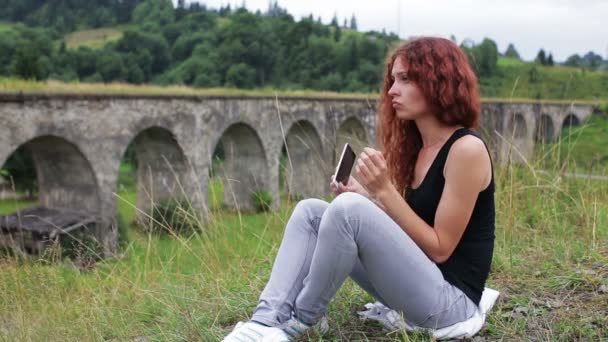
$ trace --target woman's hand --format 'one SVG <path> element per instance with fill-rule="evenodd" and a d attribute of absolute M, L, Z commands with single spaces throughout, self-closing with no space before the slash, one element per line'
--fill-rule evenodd
<path fill-rule="evenodd" d="M 332 175 L 330 185 L 330 189 L 336 196 L 344 192 L 354 192 L 362 195 L 369 198 L 369 194 L 367 192 L 363 187 L 354 177 L 350 176 L 348 178 L 346 186 L 340 182 L 336 182 L 334 179 L 336 175 Z"/>
<path fill-rule="evenodd" d="M 361 182 L 362 187 L 370 194 L 371 198 L 378 200 L 381 195 L 389 192 L 395 188 L 391 181 L 386 162 L 381 152 L 368 147 L 366 147 L 360 155 L 355 166 L 356 175 Z"/>

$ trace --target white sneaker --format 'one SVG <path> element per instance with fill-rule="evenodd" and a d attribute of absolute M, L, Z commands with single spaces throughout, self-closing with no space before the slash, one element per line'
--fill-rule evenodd
<path fill-rule="evenodd" d="M 222 341 L 225 342 L 287 342 L 291 341 L 312 327 L 306 324 L 301 322 L 295 318 L 291 318 L 290 320 L 276 327 L 269 327 L 251 321 L 245 322 L 238 322 L 231 333 L 226 336 Z M 318 329 L 323 335 L 330 330 L 327 319 L 324 315 L 319 322 L 313 327 Z"/>
<path fill-rule="evenodd" d="M 230 333 L 221 341 L 226 342 L 246 342 L 261 341 L 264 336 L 268 335 L 278 329 L 274 327 L 269 327 L 250 321 L 246 322 L 238 322 L 235 326 L 231 333 Z"/>

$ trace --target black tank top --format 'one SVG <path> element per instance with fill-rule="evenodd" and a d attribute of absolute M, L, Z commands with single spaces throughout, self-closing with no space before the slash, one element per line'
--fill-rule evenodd
<path fill-rule="evenodd" d="M 487 188 L 479 193 L 472 215 L 462 237 L 451 256 L 443 263 L 437 265 L 447 281 L 461 290 L 475 303 L 479 303 L 490 269 L 493 255 L 495 223 L 494 179 L 493 174 L 491 181 Z M 468 129 L 462 128 L 453 133 L 440 150 L 419 187 L 408 191 L 406 199 L 413 210 L 428 224 L 432 227 L 434 226 L 435 216 L 445 183 L 443 172 L 449 151 L 454 142 L 465 135 L 473 135 L 481 139 L 476 133 Z"/>

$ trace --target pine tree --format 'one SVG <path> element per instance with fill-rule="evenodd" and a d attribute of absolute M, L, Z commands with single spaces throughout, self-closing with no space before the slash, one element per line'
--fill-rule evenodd
<path fill-rule="evenodd" d="M 350 22 L 350 29 L 355 30 L 357 30 L 357 21 L 355 16 L 353 12 Z"/>
<path fill-rule="evenodd" d="M 521 59 L 521 58 L 518 52 L 512 43 L 510 43 L 507 48 L 505 52 L 505 56 L 510 58 Z"/>
<path fill-rule="evenodd" d="M 544 50 L 545 49 L 541 49 L 538 53 L 536 58 L 536 62 L 540 63 L 542 65 L 546 65 L 547 61 L 546 60 L 546 54 Z"/>
<path fill-rule="evenodd" d="M 331 21 L 330 25 L 336 27 L 338 27 L 339 26 L 338 21 L 337 15 L 335 12 L 334 15 Z"/>
<path fill-rule="evenodd" d="M 550 53 L 548 57 L 547 56 L 546 65 L 549 66 L 553 66 L 554 64 L 554 62 L 552 54 Z"/>

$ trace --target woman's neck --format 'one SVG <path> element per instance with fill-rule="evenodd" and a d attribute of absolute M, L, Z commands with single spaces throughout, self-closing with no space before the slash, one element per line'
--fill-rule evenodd
<path fill-rule="evenodd" d="M 427 149 L 442 145 L 451 135 L 455 131 L 463 126 L 448 126 L 441 123 L 436 119 L 434 115 L 430 114 L 415 121 L 417 127 L 421 135 L 422 141 L 422 148 Z"/>

